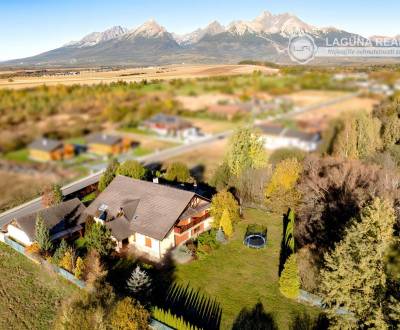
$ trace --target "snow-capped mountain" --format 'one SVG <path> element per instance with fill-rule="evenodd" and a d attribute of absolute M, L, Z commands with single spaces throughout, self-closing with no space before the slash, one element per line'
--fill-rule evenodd
<path fill-rule="evenodd" d="M 128 29 L 124 27 L 119 26 L 115 26 L 102 32 L 94 32 L 87 35 L 85 37 L 78 41 L 73 41 L 65 45 L 65 46 L 88 47 L 93 46 L 101 42 L 103 42 L 120 37 L 122 35 L 123 35 L 128 32 Z"/>
<path fill-rule="evenodd" d="M 324 43 L 326 38 L 351 37 L 357 35 L 331 27 L 327 28 L 318 28 L 303 21 L 294 15 L 287 13 L 275 15 L 265 10 L 259 16 L 252 20 L 241 20 L 233 21 L 225 27 L 217 21 L 213 21 L 205 27 L 183 35 L 177 35 L 172 33 L 152 19 L 137 27 L 129 29 L 120 26 L 116 26 L 101 32 L 94 32 L 77 41 L 71 42 L 59 48 L 32 57 L 1 63 L 10 66 L 62 66 L 71 65 L 75 66 L 100 65 L 150 65 L 188 62 L 195 63 L 237 62 L 243 60 L 288 61 L 287 48 L 290 37 L 294 34 L 300 34 L 307 33 L 312 34 L 317 45 Z"/>
<path fill-rule="evenodd" d="M 176 35 L 175 33 L 174 37 L 177 42 L 182 45 L 188 45 L 193 44 L 197 42 L 207 35 L 214 35 L 225 32 L 226 31 L 225 27 L 221 25 L 218 21 L 213 21 L 208 25 L 204 28 L 200 28 L 190 33 L 183 35 Z"/>

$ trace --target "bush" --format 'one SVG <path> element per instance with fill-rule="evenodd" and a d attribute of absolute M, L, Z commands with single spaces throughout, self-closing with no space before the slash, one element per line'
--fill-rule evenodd
<path fill-rule="evenodd" d="M 193 182 L 193 178 L 191 177 L 190 172 L 187 166 L 184 164 L 180 162 L 173 162 L 168 165 L 166 172 L 164 176 L 166 180 L 171 181 L 175 181 L 183 183 L 189 183 Z"/>
<path fill-rule="evenodd" d="M 118 170 L 116 172 L 117 174 L 129 177 L 135 179 L 142 179 L 146 176 L 147 170 L 138 162 L 134 160 L 127 160 L 119 166 Z"/>
<path fill-rule="evenodd" d="M 85 264 L 82 258 L 80 257 L 78 257 L 76 261 L 76 265 L 74 271 L 74 276 L 78 279 L 82 279 L 84 274 L 85 268 Z"/>
<path fill-rule="evenodd" d="M 148 329 L 149 318 L 149 314 L 147 310 L 139 303 L 129 297 L 127 297 L 122 300 L 116 303 L 110 314 L 110 323 L 113 329 L 117 330 L 138 329 Z"/>
<path fill-rule="evenodd" d="M 221 191 L 215 195 L 212 199 L 210 212 L 213 218 L 213 227 L 219 228 L 222 215 L 225 210 L 227 211 L 232 222 L 235 223 L 239 218 L 239 206 L 235 198 L 230 192 L 226 191 Z"/>
<path fill-rule="evenodd" d="M 212 230 L 203 233 L 198 236 L 197 241 L 197 246 L 196 255 L 200 258 L 201 258 L 209 254 L 214 250 L 218 248 L 219 246 L 220 245 L 216 239 L 216 235 L 217 231 L 216 229 L 210 229 Z"/>
<path fill-rule="evenodd" d="M 280 290 L 283 295 L 288 298 L 294 299 L 298 297 L 300 288 L 300 278 L 299 278 L 297 262 L 296 254 L 292 254 L 286 261 L 282 272 L 279 280 L 279 284 Z"/>

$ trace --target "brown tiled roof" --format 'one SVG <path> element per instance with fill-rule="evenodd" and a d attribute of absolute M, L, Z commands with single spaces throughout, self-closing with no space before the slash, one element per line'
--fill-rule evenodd
<path fill-rule="evenodd" d="M 164 125 L 170 127 L 172 127 L 178 129 L 192 127 L 192 124 L 188 121 L 181 118 L 177 116 L 162 114 L 164 113 L 159 113 L 144 122 L 145 125 L 149 125 L 153 124 Z"/>
<path fill-rule="evenodd" d="M 100 206 L 107 207 L 107 220 L 106 225 L 112 229 L 114 235 L 118 235 L 120 239 L 126 238 L 135 232 L 160 240 L 165 237 L 180 217 L 183 212 L 189 207 L 190 202 L 196 194 L 192 192 L 178 189 L 163 185 L 150 182 L 132 179 L 124 176 L 117 176 L 110 184 L 91 204 L 87 209 L 87 214 L 96 215 Z M 129 224 L 119 220 L 122 216 Z"/>
<path fill-rule="evenodd" d="M 55 140 L 46 138 L 38 138 L 28 145 L 29 150 L 30 149 L 39 150 L 50 152 L 57 149 L 62 147 L 63 143 L 60 141 Z"/>
<path fill-rule="evenodd" d="M 60 203 L 60 204 L 52 207 L 43 209 L 37 212 L 32 213 L 14 220 L 19 228 L 25 232 L 31 241 L 35 241 L 35 234 L 36 220 L 38 213 L 42 216 L 46 226 L 50 231 L 51 237 L 59 232 L 78 226 L 85 222 L 85 216 L 84 212 L 86 208 L 80 201 L 78 198 L 74 198 L 74 199 Z"/>

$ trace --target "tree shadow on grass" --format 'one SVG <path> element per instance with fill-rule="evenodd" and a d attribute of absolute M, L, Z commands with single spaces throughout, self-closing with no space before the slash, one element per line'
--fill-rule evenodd
<path fill-rule="evenodd" d="M 327 330 L 329 327 L 329 321 L 324 313 L 320 313 L 317 318 L 313 318 L 309 315 L 304 313 L 296 316 L 293 320 L 290 326 L 290 330 Z"/>
<path fill-rule="evenodd" d="M 285 241 L 285 237 L 286 231 L 289 221 L 288 214 L 289 216 L 290 208 L 287 213 L 282 215 L 282 220 L 283 224 L 282 229 L 282 239 L 281 243 L 280 252 L 279 263 L 278 276 L 280 276 L 282 271 L 283 271 L 284 265 L 287 259 L 290 255 L 291 251 L 288 247 Z"/>
<path fill-rule="evenodd" d="M 232 330 L 277 330 L 278 328 L 271 314 L 265 312 L 263 305 L 260 301 L 250 310 L 246 308 L 243 308 L 235 320 L 233 325 Z"/>
<path fill-rule="evenodd" d="M 198 290 L 191 288 L 189 284 L 184 286 L 174 283 L 168 290 L 163 307 L 170 310 L 174 314 L 182 317 L 191 324 L 204 329 L 216 330 L 220 328 L 221 317 L 222 315 L 222 310 L 219 303 Z"/>

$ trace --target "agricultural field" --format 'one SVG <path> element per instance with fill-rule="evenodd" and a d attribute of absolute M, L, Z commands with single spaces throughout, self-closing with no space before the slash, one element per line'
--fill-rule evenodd
<path fill-rule="evenodd" d="M 178 265 L 175 272 L 176 280 L 183 285 L 190 284 L 191 288 L 198 289 L 219 303 L 222 311 L 221 329 L 230 329 L 235 323 L 240 312 L 246 310 L 251 311 L 260 301 L 265 309 L 265 317 L 272 319 L 271 324 L 275 325 L 277 329 L 289 329 L 292 322 L 296 316 L 300 316 L 305 313 L 314 316 L 318 316 L 318 310 L 298 303 L 281 295 L 278 282 L 278 274 L 280 250 L 282 235 L 282 219 L 278 216 L 274 216 L 259 210 L 246 210 L 243 219 L 236 226 L 233 238 L 225 245 L 221 246 L 203 259 L 197 260 L 188 264 Z M 266 248 L 258 250 L 246 248 L 242 243 L 246 229 L 249 224 L 262 224 L 267 226 L 268 230 Z"/>
<path fill-rule="evenodd" d="M 39 77 L 16 77 L 11 79 L 0 79 L 0 88 L 9 88 L 16 89 L 29 88 L 45 84 L 49 86 L 60 84 L 69 85 L 77 84 L 88 85 L 121 81 L 132 82 L 138 82 L 144 80 L 164 79 L 162 80 L 181 79 L 198 78 L 220 76 L 247 74 L 251 73 L 255 70 L 260 70 L 268 75 L 276 72 L 279 70 L 253 65 L 169 65 L 171 66 L 139 68 L 115 70 L 104 71 L 72 69 L 69 71 L 80 71 L 78 75 L 45 76 Z"/>
<path fill-rule="evenodd" d="M 3 211 L 7 209 L 18 205 L 33 198 L 38 196 L 46 185 L 55 182 L 55 178 L 44 174 L 32 175 L 20 173 L 13 173 L 4 171 L 0 171 L 0 211 Z"/>
<path fill-rule="evenodd" d="M 77 288 L 59 276 L 55 274 L 50 273 L 40 266 L 35 264 L 24 256 L 18 253 L 3 243 L 0 243 L 0 291 L 2 299 L 0 301 L 0 329 L 20 329 L 39 330 L 52 329 L 54 320 L 61 302 L 66 299 L 79 289 Z"/>

